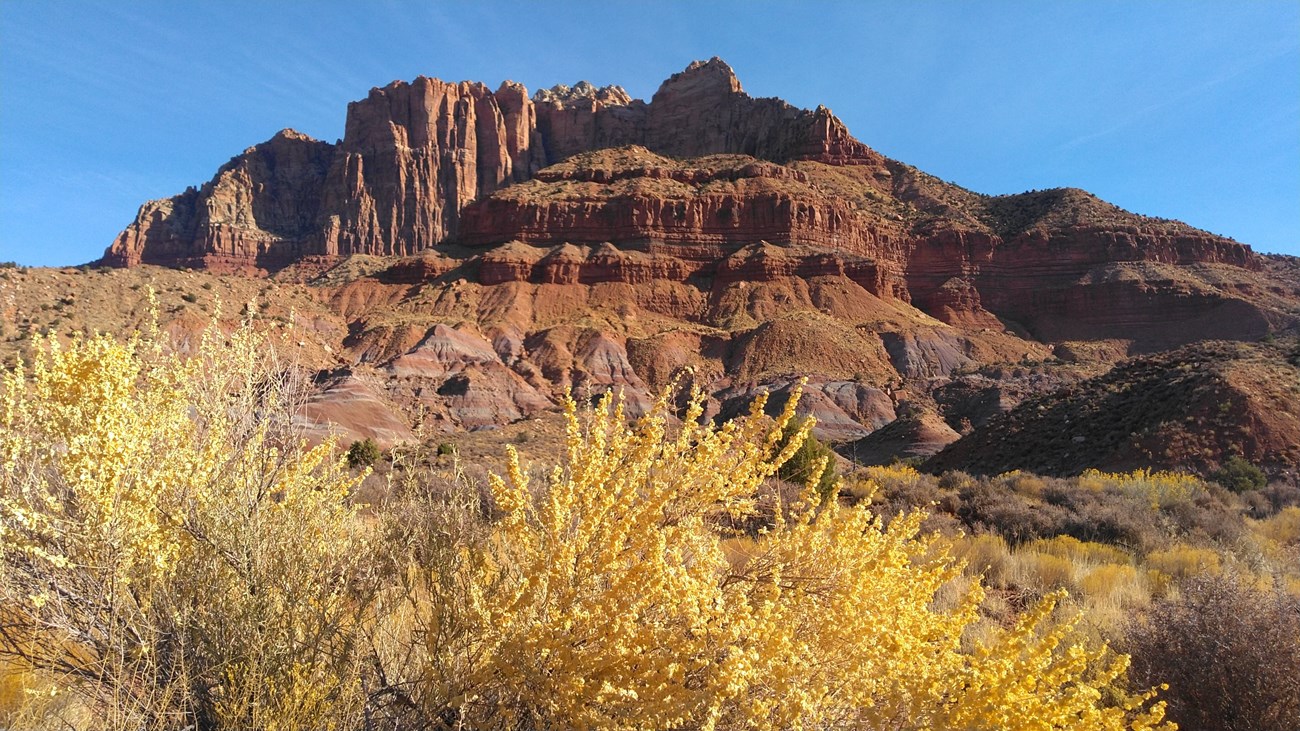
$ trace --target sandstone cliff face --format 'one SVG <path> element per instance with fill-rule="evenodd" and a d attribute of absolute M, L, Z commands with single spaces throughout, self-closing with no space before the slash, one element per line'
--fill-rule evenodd
<path fill-rule="evenodd" d="M 716 258 L 718 249 L 762 241 L 811 245 L 868 256 L 882 252 L 890 241 L 906 237 L 899 228 L 861 218 L 849 202 L 826 195 L 804 173 L 746 156 L 711 156 L 680 164 L 636 146 L 581 155 L 564 164 L 545 169 L 529 182 L 508 188 L 464 209 L 460 242 L 471 245 L 496 244 L 512 240 L 537 244 L 618 242 L 622 243 L 657 242 L 699 247 L 701 256 Z"/>
<path fill-rule="evenodd" d="M 495 94 L 481 84 L 464 82 L 453 84 L 422 77 L 409 84 L 398 82 L 372 92 L 366 100 L 350 104 L 344 138 L 323 184 L 320 229 L 310 244 L 326 257 L 355 254 L 406 255 L 432 247 L 457 233 L 460 210 L 476 199 L 504 185 L 528 178 L 542 164 L 534 143 L 535 117 L 523 86 L 506 82 Z"/>
<path fill-rule="evenodd" d="M 663 83 L 649 105 L 644 145 L 653 151 L 677 157 L 692 157 L 722 152 L 742 154 L 779 162 L 801 159 L 814 159 L 827 162 L 883 165 L 884 158 L 849 135 L 847 128 L 824 107 L 811 111 L 798 109 L 778 99 L 755 99 L 745 94 L 733 71 L 726 63 L 716 57 L 706 62 L 695 62 Z"/>
<path fill-rule="evenodd" d="M 537 133 L 547 161 L 558 162 L 584 152 L 635 144 L 645 139 L 648 105 L 640 100 L 634 100 L 620 87 L 596 88 L 584 81 L 571 88 L 563 85 L 539 91 L 533 97 L 537 119 Z"/>
<path fill-rule="evenodd" d="M 1176 266 L 1215 264 L 1258 269 L 1261 260 L 1242 245 L 1175 222 L 1132 215 L 1079 190 L 1062 189 L 991 198 L 973 193 L 881 156 L 860 142 L 827 109 L 799 110 L 777 99 L 755 99 L 745 94 L 732 69 L 717 58 L 693 64 L 664 82 L 649 103 L 633 99 L 620 87 L 560 86 L 529 96 L 523 86 L 506 81 L 495 92 L 482 84 L 422 78 L 381 87 L 349 106 L 344 138 L 334 146 L 288 130 L 234 158 L 201 188 L 146 205 L 105 254 L 104 262 L 119 266 L 149 263 L 253 274 L 294 266 L 319 269 L 352 255 L 409 256 L 457 243 L 480 248 L 518 242 L 555 249 L 544 255 L 516 247 L 480 257 L 477 273 L 483 282 L 636 283 L 704 276 L 724 282 L 818 276 L 845 277 L 873 294 L 902 300 L 951 325 L 1000 331 L 1006 319 L 1047 340 L 1097 336 L 1145 339 L 1161 317 L 1175 316 L 1192 328 L 1241 309 L 1239 293 L 1167 285 L 1171 277 L 1109 279 L 1095 271 L 1118 262 L 1152 262 Z M 436 281 L 460 265 L 447 257 L 425 256 L 388 271 L 390 282 Z M 612 244 L 598 255 L 560 247 Z M 769 245 L 818 248 L 821 252 L 781 253 Z"/>
<path fill-rule="evenodd" d="M 220 271 L 243 271 L 288 265 L 302 256 L 318 253 L 301 244 L 314 231 L 326 173 L 335 152 L 334 146 L 286 129 L 268 141 L 250 148 L 221 168 L 212 180 L 198 189 L 192 188 L 173 198 L 149 202 L 142 206 L 134 223 L 121 233 L 106 253 L 103 262 L 116 266 L 134 266 L 142 263 L 202 267 Z"/>
<path fill-rule="evenodd" d="M 650 104 L 631 99 L 619 88 L 596 89 L 587 84 L 541 92 L 530 100 L 523 86 L 506 81 L 494 92 L 478 82 L 449 83 L 424 77 L 372 90 L 367 98 L 349 105 L 344 137 L 338 145 L 319 142 L 289 130 L 231 160 L 208 184 L 170 199 L 148 203 L 105 254 L 103 262 L 121 267 L 147 263 L 250 272 L 279 269 L 306 256 L 328 261 L 354 254 L 408 255 L 459 237 L 462 211 L 471 203 L 507 185 L 530 179 L 545 166 L 586 151 L 636 144 L 672 156 L 738 152 L 777 161 L 800 158 L 857 164 L 883 164 L 881 157 L 859 142 L 824 107 L 809 113 L 774 99 L 753 99 L 744 93 L 729 66 L 715 59 L 696 63 L 665 82 Z"/>
<path fill-rule="evenodd" d="M 536 415 L 566 388 L 585 395 L 622 390 L 632 413 L 644 408 L 657 388 L 683 378 L 710 394 L 710 415 L 728 413 L 766 389 L 783 393 L 799 374 L 814 375 L 805 406 L 827 439 L 857 440 L 915 406 L 922 415 L 863 447 L 927 455 L 957 437 L 928 410 L 977 422 L 1047 387 L 974 383 L 971 371 L 987 364 L 1044 361 L 1058 344 L 1059 354 L 1113 351 L 1113 359 L 1212 337 L 1250 339 L 1294 327 L 1299 286 L 1241 244 L 1178 223 L 1131 214 L 1079 190 L 1060 189 L 994 197 L 980 195 L 881 156 L 854 138 L 829 109 L 799 110 L 777 99 L 751 99 L 726 64 L 715 58 L 668 78 L 647 104 L 618 87 L 560 86 L 532 95 L 518 84 L 449 83 L 423 77 L 378 88 L 349 106 L 344 138 L 333 145 L 287 130 L 231 160 L 200 188 L 147 204 L 104 256 L 111 265 L 161 264 L 306 282 L 347 326 L 334 367 L 366 376 L 332 380 L 303 417 L 318 427 L 327 422 L 389 442 L 408 438 L 381 415 L 393 404 L 417 410 L 442 429 L 485 429 Z"/>

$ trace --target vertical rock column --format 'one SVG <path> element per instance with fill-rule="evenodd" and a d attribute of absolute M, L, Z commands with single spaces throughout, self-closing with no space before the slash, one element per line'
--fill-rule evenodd
<path fill-rule="evenodd" d="M 323 253 L 330 255 L 368 254 L 407 255 L 431 247 L 458 232 L 459 211 L 475 199 L 529 174 L 534 114 L 521 86 L 504 84 L 505 108 L 485 85 L 466 82 L 452 83 L 421 77 L 408 84 L 399 82 L 372 91 L 366 100 L 349 104 L 345 138 L 329 174 L 321 223 Z"/>

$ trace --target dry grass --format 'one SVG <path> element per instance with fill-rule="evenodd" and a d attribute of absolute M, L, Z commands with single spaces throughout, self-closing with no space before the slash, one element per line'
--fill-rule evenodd
<path fill-rule="evenodd" d="M 33 686 L 34 678 L 23 668 L 6 659 L 0 658 L 0 725 L 7 726 L 12 720 L 13 714 L 17 713 L 22 706 L 28 690 Z"/>
<path fill-rule="evenodd" d="M 1259 521 L 1253 521 L 1253 528 L 1257 533 L 1280 547 L 1292 547 L 1300 545 L 1300 507 L 1292 506 L 1286 508 L 1269 518 Z"/>
<path fill-rule="evenodd" d="M 1223 561 L 1220 555 L 1212 549 L 1189 546 L 1176 546 L 1169 549 L 1147 554 L 1145 563 L 1149 568 L 1176 580 L 1181 580 L 1203 575 L 1217 576 L 1223 571 Z"/>

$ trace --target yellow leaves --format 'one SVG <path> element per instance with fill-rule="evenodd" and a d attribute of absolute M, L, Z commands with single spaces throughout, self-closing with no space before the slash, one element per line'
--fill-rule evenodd
<path fill-rule="evenodd" d="M 1202 482 L 1194 476 L 1180 473 L 1140 469 L 1129 473 L 1103 473 L 1096 470 L 1085 471 L 1078 479 L 1081 488 L 1096 491 L 1111 487 L 1143 500 L 1156 510 L 1180 502 L 1185 502 L 1205 490 Z"/>
<path fill-rule="evenodd" d="M 680 425 L 670 425 L 666 395 L 648 415 L 629 425 L 615 402 L 607 398 L 584 417 L 569 400 L 565 458 L 539 486 L 511 452 L 505 476 L 492 476 L 489 487 L 500 516 L 475 550 L 430 567 L 432 593 L 412 605 L 440 635 L 466 638 L 467 644 L 427 645 L 428 678 L 457 678 L 424 687 L 434 707 L 452 702 L 470 725 L 587 728 L 794 728 L 837 727 L 1111 729 L 1156 727 L 1160 711 L 1140 712 L 1150 698 L 1126 695 L 1117 687 L 1124 667 L 1103 648 L 1090 650 L 1074 635 L 1074 619 L 1053 614 L 1058 595 L 1052 595 L 1009 630 L 992 629 L 974 654 L 961 650 L 963 631 L 977 621 L 984 590 L 975 582 L 941 608 L 935 596 L 961 573 L 939 537 L 921 535 L 922 513 L 903 514 L 886 526 L 866 510 L 804 499 L 776 508 L 766 528 L 740 536 L 719 527 L 762 519 L 755 498 L 779 461 L 794 453 L 807 425 L 778 453 L 781 429 L 793 416 L 793 400 L 776 424 L 762 417 L 762 402 L 747 417 L 718 427 L 697 421 L 702 411 L 697 393 Z M 1104 707 L 1103 698 L 1119 697 L 1127 708 Z M 881 479 L 913 478 L 901 468 Z"/>
<path fill-rule="evenodd" d="M 11 544 L 76 563 L 96 559 L 73 549 L 80 545 L 88 550 L 113 552 L 122 580 L 139 567 L 167 568 L 175 548 L 159 539 L 161 517 L 157 504 L 169 473 L 154 469 L 160 454 L 168 454 L 177 446 L 169 434 L 189 424 L 183 403 L 178 403 L 173 392 L 161 393 L 148 388 L 154 368 L 140 359 L 137 339 L 121 344 L 105 336 L 76 339 L 65 349 L 52 336 L 39 343 L 30 382 L 13 375 L 6 381 L 4 421 L 0 426 L 0 444 L 6 457 L 3 477 L 7 485 L 0 507 L 10 527 L 26 527 Z M 67 545 L 55 537 L 70 530 L 87 540 Z M 157 369 L 176 367 L 162 362 Z M 57 544 L 59 552 L 47 550 Z"/>
<path fill-rule="evenodd" d="M 355 483 L 329 443 L 310 449 L 288 430 L 292 412 L 282 372 L 267 360 L 264 340 L 247 326 L 227 335 L 212 326 L 190 359 L 171 354 L 161 333 L 120 342 L 99 334 L 61 346 L 51 337 L 39 343 L 30 371 L 6 373 L 0 415 L 0 598 L 26 607 L 15 628 L 47 640 L 23 651 L 38 669 L 79 668 L 79 695 L 102 704 L 98 709 L 126 720 L 159 713 L 181 718 L 220 697 L 231 712 L 251 697 L 236 688 L 286 687 L 284 719 L 313 718 L 304 703 L 332 715 L 355 700 L 353 668 L 339 665 L 336 643 L 345 642 L 359 605 L 346 600 L 350 582 L 356 580 L 362 525 L 347 498 Z M 0 638 L 0 653 L 17 653 L 7 634 Z M 190 697 L 196 687 L 217 688 L 210 697 Z M 222 673 L 240 667 L 238 682 Z"/>
<path fill-rule="evenodd" d="M 1122 689 L 1124 659 L 1081 642 L 1053 594 L 1009 628 L 992 628 L 973 652 L 962 650 L 962 635 L 977 619 L 984 592 L 978 581 L 955 585 L 961 568 L 942 539 L 921 533 L 922 513 L 906 513 L 885 524 L 865 509 L 813 498 L 816 476 L 790 501 L 768 483 L 782 461 L 796 454 L 812 423 L 780 440 L 795 413 L 796 392 L 775 421 L 764 417 L 760 398 L 745 417 L 719 426 L 703 420 L 703 396 L 695 392 L 680 422 L 672 418 L 667 391 L 647 415 L 629 424 L 620 402 L 608 397 L 588 414 L 566 399 L 567 439 L 559 464 L 535 476 L 511 449 L 504 475 L 489 478 L 489 507 L 475 490 L 452 489 L 415 507 L 430 513 L 424 523 L 384 514 L 385 543 L 367 543 L 367 525 L 346 498 L 356 483 L 329 444 L 310 449 L 286 430 L 289 388 L 247 327 L 230 333 L 209 330 L 190 359 L 175 358 L 148 338 L 122 344 L 100 336 L 44 348 L 28 374 L 6 376 L 0 431 L 0 592 L 37 630 L 60 639 L 42 648 L 47 667 L 70 665 L 99 673 L 101 704 L 128 703 L 121 726 L 142 727 L 148 712 L 215 719 L 220 728 L 350 728 L 356 726 L 363 677 L 425 712 L 424 721 L 480 728 L 657 729 L 825 728 L 1144 729 L 1160 727 L 1161 707 Z M 1101 554 L 1099 548 L 1064 541 L 1042 544 L 1043 556 Z M 915 481 L 915 472 L 897 468 L 873 472 L 872 481 Z M 371 547 L 388 548 L 382 579 L 369 573 Z"/>

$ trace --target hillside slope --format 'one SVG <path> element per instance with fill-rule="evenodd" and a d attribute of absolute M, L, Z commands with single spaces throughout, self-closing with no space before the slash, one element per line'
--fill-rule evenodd
<path fill-rule="evenodd" d="M 1146 467 L 1208 471 L 1235 454 L 1275 471 L 1294 471 L 1300 463 L 1300 341 L 1281 340 L 1271 343 L 1206 342 L 1125 362 L 1102 376 L 1023 402 L 1015 409 L 960 439 L 926 462 L 927 470 L 959 469 L 990 474 L 1019 469 L 1050 475 L 1072 475 L 1089 468 L 1124 470 Z"/>

